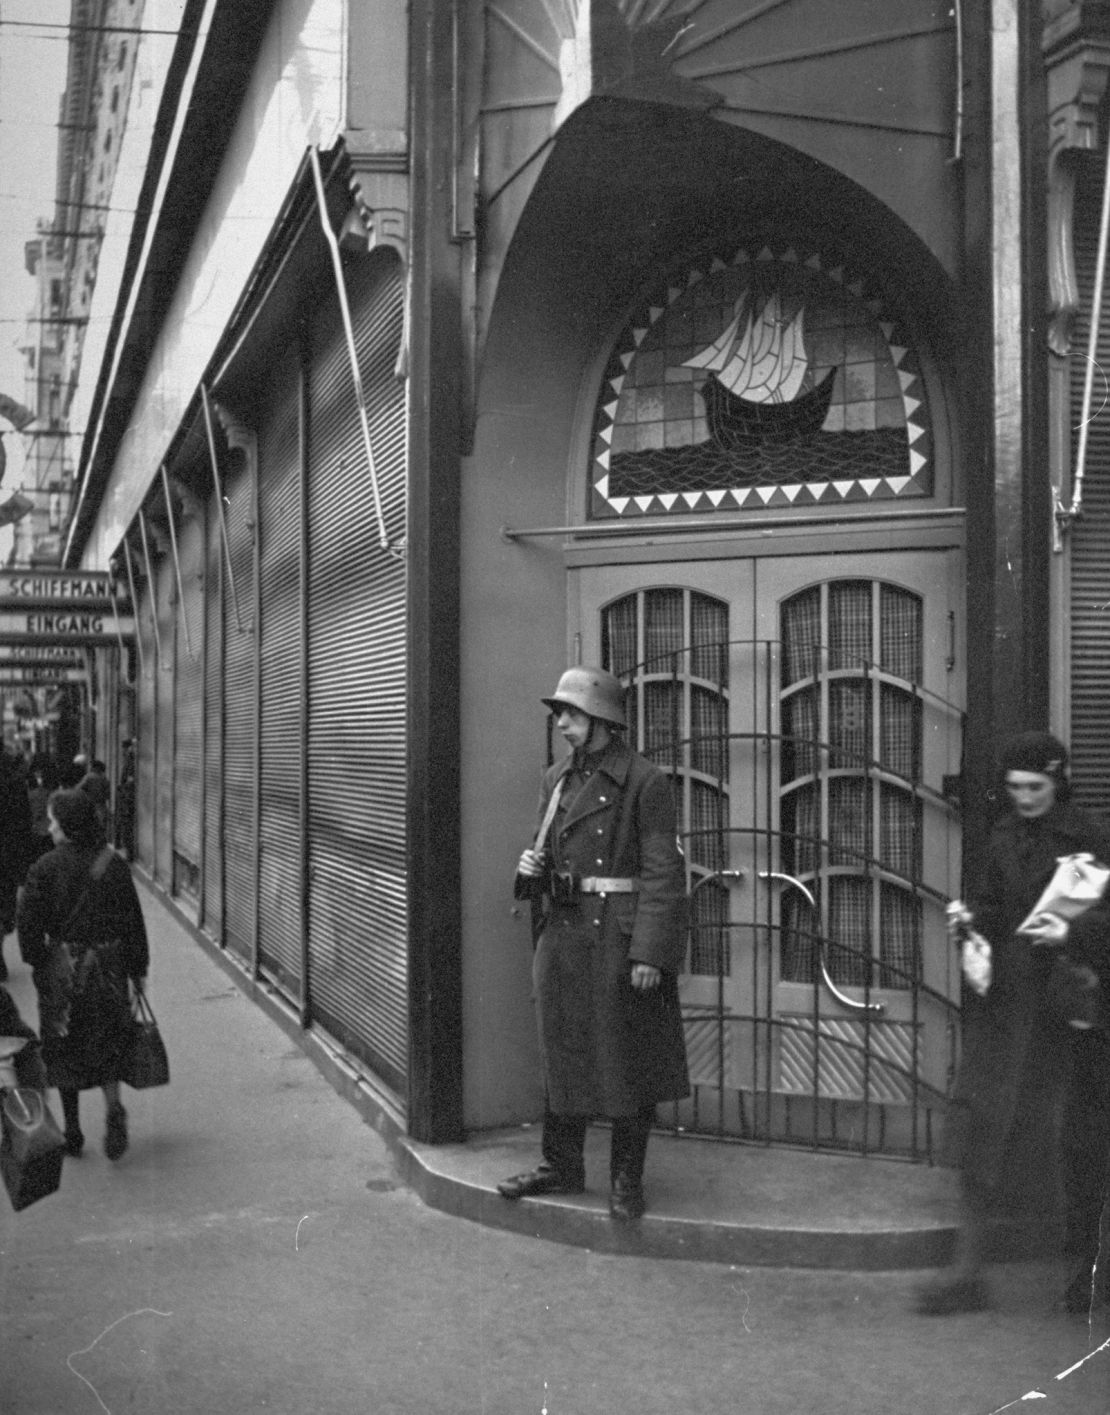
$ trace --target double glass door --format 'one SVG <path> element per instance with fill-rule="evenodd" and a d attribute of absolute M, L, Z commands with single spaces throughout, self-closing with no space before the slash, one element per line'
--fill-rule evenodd
<path fill-rule="evenodd" d="M 930 1151 L 935 1116 L 954 1067 L 959 976 L 945 933 L 944 903 L 959 892 L 959 835 L 953 803 L 960 766 L 962 667 L 958 655 L 957 551 L 944 550 L 597 567 L 571 572 L 583 661 L 607 665 L 629 686 L 630 742 L 672 775 L 688 872 L 692 920 L 682 993 L 694 1096 L 674 1118 L 689 1130 L 922 1156 Z"/>

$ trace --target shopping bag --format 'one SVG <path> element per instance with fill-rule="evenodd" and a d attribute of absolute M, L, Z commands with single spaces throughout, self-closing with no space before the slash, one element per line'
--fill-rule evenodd
<path fill-rule="evenodd" d="M 64 1137 L 46 1102 L 43 1091 L 25 1087 L 0 1090 L 0 1174 L 14 1209 L 18 1211 L 56 1191 L 60 1184 L 64 1147 Z"/>
<path fill-rule="evenodd" d="M 144 992 L 137 988 L 133 996 L 131 1031 L 130 1037 L 121 1059 L 120 1079 L 133 1089 L 145 1089 L 168 1084 L 170 1079 L 168 1056 L 158 1026 Z"/>
<path fill-rule="evenodd" d="M 1110 877 L 1110 871 L 1089 853 L 1080 853 L 1058 858 L 1056 870 L 1041 896 L 1017 929 L 1018 934 L 1035 927 L 1038 916 L 1049 914 L 1068 922 L 1079 916 L 1100 900 Z"/>

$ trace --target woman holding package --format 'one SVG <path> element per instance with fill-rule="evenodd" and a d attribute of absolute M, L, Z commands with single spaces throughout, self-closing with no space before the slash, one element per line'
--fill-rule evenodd
<path fill-rule="evenodd" d="M 991 830 L 982 870 L 966 902 L 949 908 L 954 933 L 961 944 L 968 989 L 963 1016 L 963 1054 L 952 1107 L 950 1135 L 960 1173 L 962 1213 L 954 1265 L 919 1294 L 918 1311 L 934 1314 L 983 1309 L 990 1301 L 983 1274 L 988 1234 L 1012 1162 L 1015 1121 L 1029 1111 L 1051 1118 L 1064 1097 L 1062 1152 L 1069 1276 L 1064 1300 L 1069 1311 L 1086 1313 L 1096 1295 L 1093 1285 L 1110 1146 L 1110 1040 L 1100 976 L 1110 978 L 1110 901 L 1104 896 L 1068 920 L 1055 913 L 1029 916 L 1056 875 L 1059 858 L 1081 854 L 1110 865 L 1110 831 L 1070 802 L 1066 747 L 1047 732 L 1028 732 L 1007 742 L 1000 763 L 1010 809 Z"/>
<path fill-rule="evenodd" d="M 119 1095 L 121 1061 L 132 1030 L 128 981 L 140 987 L 149 965 L 147 934 L 129 865 L 107 845 L 94 802 L 81 790 L 58 790 L 51 795 L 47 811 L 54 848 L 30 866 L 18 911 L 17 924 L 22 959 L 31 967 L 38 996 L 43 1052 L 50 1084 L 58 1088 L 63 1106 L 67 1153 L 78 1157 L 85 1144 L 79 1121 L 79 1091 L 101 1086 L 106 1100 L 105 1153 L 110 1160 L 120 1159 L 128 1144 L 127 1117 Z"/>

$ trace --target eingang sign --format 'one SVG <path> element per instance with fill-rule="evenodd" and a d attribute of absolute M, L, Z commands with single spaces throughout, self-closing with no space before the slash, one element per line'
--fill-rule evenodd
<path fill-rule="evenodd" d="M 128 600 L 115 593 L 113 580 L 107 573 L 42 570 L 9 570 L 0 572 L 0 645 L 16 649 L 25 645 L 28 657 L 40 657 L 43 649 L 52 646 L 72 652 L 82 648 L 106 646 L 134 636 L 134 622 Z"/>

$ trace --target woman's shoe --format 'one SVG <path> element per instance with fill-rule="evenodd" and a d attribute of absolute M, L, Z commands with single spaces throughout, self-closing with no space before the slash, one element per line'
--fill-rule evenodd
<path fill-rule="evenodd" d="M 112 1161 L 118 1160 L 128 1148 L 127 1118 L 125 1109 L 121 1103 L 117 1102 L 108 1107 L 104 1143 L 104 1152 L 107 1158 Z"/>
<path fill-rule="evenodd" d="M 81 1130 L 76 1127 L 67 1127 L 64 1134 L 65 1153 L 72 1158 L 80 1157 L 84 1149 L 85 1138 Z"/>
<path fill-rule="evenodd" d="M 923 1315 L 946 1315 L 986 1310 L 990 1305 L 989 1289 L 981 1276 L 966 1275 L 941 1278 L 920 1289 L 917 1294 L 916 1311 Z"/>

